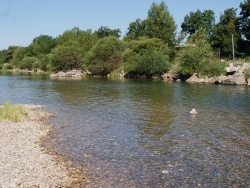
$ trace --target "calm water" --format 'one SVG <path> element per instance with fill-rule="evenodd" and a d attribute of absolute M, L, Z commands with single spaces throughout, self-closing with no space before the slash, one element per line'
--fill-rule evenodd
<path fill-rule="evenodd" d="M 210 187 L 250 187 L 250 88 L 245 87 L 213 85 L 201 85 L 178 83 L 166 83 L 158 81 L 85 79 L 81 80 L 51 80 L 47 77 L 35 76 L 20 76 L 0 75 L 0 102 L 8 100 L 14 103 L 43 104 L 48 106 L 47 110 L 54 113 L 55 117 L 49 121 L 56 126 L 51 138 L 46 144 L 66 157 L 70 157 L 76 166 L 80 165 L 89 171 L 90 187 Z M 192 108 L 196 108 L 198 114 L 192 117 L 189 112 Z"/>

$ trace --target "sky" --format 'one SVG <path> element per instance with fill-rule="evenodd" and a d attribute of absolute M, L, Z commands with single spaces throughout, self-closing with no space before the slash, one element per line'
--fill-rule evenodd
<path fill-rule="evenodd" d="M 120 29 L 123 35 L 125 35 L 129 24 L 139 18 L 143 20 L 147 18 L 147 14 L 153 2 L 158 4 L 163 1 L 161 0 L 0 0 L 0 50 L 6 49 L 10 46 L 27 46 L 32 43 L 32 40 L 40 35 L 48 35 L 54 37 L 61 35 L 65 31 L 77 27 L 83 30 L 91 29 L 93 32 L 102 26 L 106 26 L 111 29 Z M 228 8 L 238 8 L 240 11 L 239 4 L 245 0 L 163 0 L 165 2 L 178 27 L 177 31 L 181 30 L 180 26 L 184 19 L 184 17 L 192 11 L 195 12 L 198 8 L 202 11 L 209 9 L 213 10 L 215 12 L 216 20 L 218 21 L 221 14 Z"/>

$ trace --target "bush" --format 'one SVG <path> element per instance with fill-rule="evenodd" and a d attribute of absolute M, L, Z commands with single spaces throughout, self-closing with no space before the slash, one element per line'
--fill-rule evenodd
<path fill-rule="evenodd" d="M 79 49 L 72 46 L 59 46 L 53 50 L 53 56 L 51 60 L 52 66 L 55 72 L 56 71 L 66 71 L 74 69 L 82 68 L 82 57 L 81 53 Z M 45 67 L 47 67 L 46 65 Z"/>
<path fill-rule="evenodd" d="M 106 76 L 111 72 L 116 69 L 120 68 L 123 64 L 123 58 L 122 54 L 124 49 L 122 41 L 115 37 L 110 36 L 112 37 L 105 37 L 99 40 L 87 54 L 85 59 L 87 68 L 91 73 L 99 75 Z"/>
<path fill-rule="evenodd" d="M 211 52 L 211 47 L 209 43 L 207 33 L 205 29 L 201 29 L 197 31 L 189 38 L 189 39 L 186 46 L 180 51 L 181 70 L 180 72 L 184 75 L 191 75 L 195 73 L 200 74 L 203 72 L 205 67 L 209 64 L 210 64 L 211 60 L 212 53 Z"/>
<path fill-rule="evenodd" d="M 33 66 L 33 64 L 36 60 L 36 58 L 34 57 L 26 57 L 22 59 L 20 65 L 19 69 L 20 68 L 21 69 L 25 69 L 32 70 Z"/>
<path fill-rule="evenodd" d="M 246 79 L 250 79 L 250 67 L 248 70 L 247 68 L 244 72 L 244 73 Z"/>
<path fill-rule="evenodd" d="M 26 118 L 27 116 L 27 112 L 26 114 L 25 108 L 19 105 L 14 105 L 9 102 L 5 102 L 0 108 L 0 120 L 5 120 L 13 122 L 17 122 L 21 120 L 22 118 Z"/>
<path fill-rule="evenodd" d="M 226 63 L 218 61 L 211 61 L 210 63 L 206 64 L 202 73 L 203 75 L 207 75 L 208 77 L 217 76 L 222 75 L 220 74 L 224 74 L 226 73 L 225 66 L 226 68 Z"/>
<path fill-rule="evenodd" d="M 137 72 L 139 74 L 145 75 L 146 77 L 150 77 L 154 74 L 162 74 L 168 70 L 170 66 L 168 59 L 163 53 L 164 52 L 156 51 L 148 51 L 143 54 L 142 55 L 135 64 L 134 70 L 133 71 Z"/>

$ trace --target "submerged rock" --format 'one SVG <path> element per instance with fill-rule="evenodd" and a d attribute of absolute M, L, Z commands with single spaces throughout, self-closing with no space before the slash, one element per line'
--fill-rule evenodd
<path fill-rule="evenodd" d="M 197 114 L 197 111 L 193 108 L 190 112 L 190 114 Z"/>

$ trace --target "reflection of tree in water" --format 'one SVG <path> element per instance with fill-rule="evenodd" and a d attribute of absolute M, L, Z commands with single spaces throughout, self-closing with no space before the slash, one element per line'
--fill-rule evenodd
<path fill-rule="evenodd" d="M 173 85 L 161 83 L 153 83 L 151 84 L 147 84 L 147 87 L 143 88 L 144 89 L 134 91 L 132 96 L 134 100 L 140 101 L 138 104 L 138 108 L 141 108 L 135 113 L 139 113 L 137 115 L 139 124 L 138 128 L 139 132 L 139 138 L 138 143 L 148 150 L 153 150 L 157 152 L 162 153 L 161 149 L 165 142 L 165 137 L 169 131 L 169 127 L 172 125 L 174 117 L 173 108 L 174 102 L 174 98 Z"/>
<path fill-rule="evenodd" d="M 82 105 L 86 105 L 86 106 L 95 104 L 96 103 L 100 103 L 98 104 L 109 102 L 118 98 L 122 91 L 118 91 L 120 89 L 115 87 L 116 82 L 109 81 L 102 79 L 89 79 L 85 78 L 87 79 L 77 80 L 66 80 L 54 81 L 53 88 L 53 90 L 57 92 L 59 97 L 58 99 L 63 101 L 64 103 L 68 103 L 77 105 L 81 106 Z"/>

